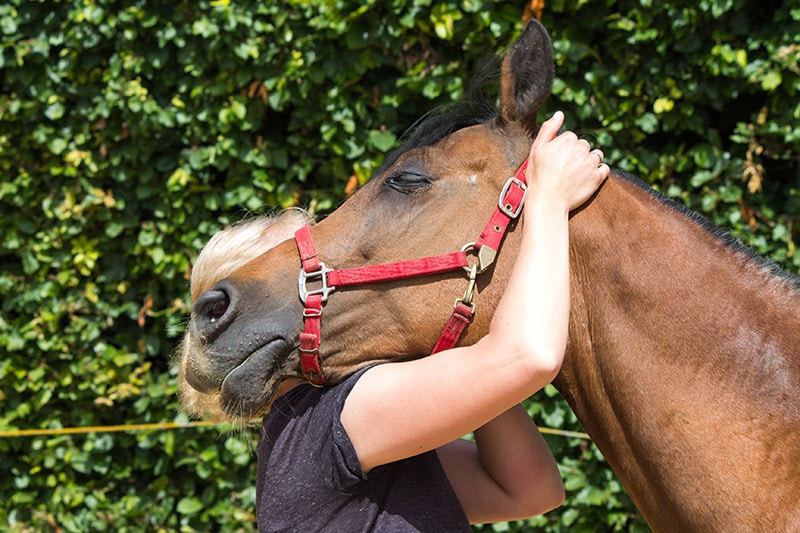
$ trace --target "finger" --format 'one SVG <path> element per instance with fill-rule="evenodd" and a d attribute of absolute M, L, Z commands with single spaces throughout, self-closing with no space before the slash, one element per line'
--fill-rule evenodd
<path fill-rule="evenodd" d="M 545 144 L 555 138 L 564 121 L 564 113 L 560 111 L 556 111 L 552 117 L 543 123 L 534 141 L 532 149 L 535 149 Z"/>
<path fill-rule="evenodd" d="M 592 150 L 591 149 L 590 154 L 596 156 L 598 159 L 598 165 L 603 163 L 604 159 L 604 155 L 603 151 L 597 148 L 596 148 Z"/>

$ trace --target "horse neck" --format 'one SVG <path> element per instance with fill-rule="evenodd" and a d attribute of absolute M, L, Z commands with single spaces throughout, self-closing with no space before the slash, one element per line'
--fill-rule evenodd
<path fill-rule="evenodd" d="M 770 498 L 784 498 L 800 528 L 800 515 L 794 497 L 800 490 L 800 463 L 795 439 L 800 438 L 800 404 L 796 392 L 800 386 L 800 293 L 795 282 L 780 276 L 685 213 L 628 180 L 613 177 L 588 208 L 574 216 L 571 225 L 572 312 L 570 341 L 564 365 L 556 383 L 651 525 L 656 528 L 696 530 L 738 522 L 738 526 L 761 523 L 756 509 L 731 509 L 730 498 L 739 501 L 759 500 L 758 484 Z M 776 489 L 774 476 L 787 482 Z M 754 474 L 754 465 L 765 468 Z M 763 509 L 774 509 L 774 501 Z"/>

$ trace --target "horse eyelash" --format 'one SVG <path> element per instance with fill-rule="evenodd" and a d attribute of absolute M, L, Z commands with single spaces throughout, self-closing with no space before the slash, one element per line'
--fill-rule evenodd
<path fill-rule="evenodd" d="M 412 194 L 419 193 L 423 191 L 432 184 L 431 179 L 422 173 L 408 172 L 399 172 L 387 177 L 384 183 L 389 187 L 403 194 Z M 418 179 L 404 179 L 408 176 L 414 176 Z"/>

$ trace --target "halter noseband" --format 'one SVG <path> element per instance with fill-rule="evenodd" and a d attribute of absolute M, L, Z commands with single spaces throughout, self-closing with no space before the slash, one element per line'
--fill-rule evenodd
<path fill-rule="evenodd" d="M 509 178 L 502 189 L 494 211 L 477 240 L 466 245 L 458 252 L 392 263 L 341 269 L 330 269 L 319 259 L 308 225 L 301 228 L 294 234 L 302 266 L 298 279 L 299 296 L 304 305 L 303 315 L 305 328 L 299 339 L 300 362 L 303 374 L 312 385 L 321 386 L 326 383 L 319 361 L 320 325 L 323 306 L 329 296 L 336 288 L 403 279 L 464 269 L 468 274 L 469 284 L 463 297 L 456 300 L 453 311 L 432 353 L 438 352 L 455 346 L 467 324 L 471 321 L 475 306 L 472 300 L 476 276 L 493 264 L 503 238 L 511 221 L 520 216 L 527 191 L 525 172 L 528 162 L 527 158 L 513 177 Z M 466 253 L 471 251 L 477 253 L 478 265 L 469 266 Z M 321 287 L 312 290 L 307 287 L 309 280 L 318 281 Z"/>

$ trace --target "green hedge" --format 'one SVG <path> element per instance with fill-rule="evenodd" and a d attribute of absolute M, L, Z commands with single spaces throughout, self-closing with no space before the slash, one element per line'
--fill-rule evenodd
<path fill-rule="evenodd" d="M 480 57 L 506 46 L 520 29 L 524 4 L 484 0 L 301 1 L 267 2 L 221 0 L 191 2 L 10 0 L 0 6 L 0 351 L 0 431 L 179 421 L 170 357 L 188 317 L 188 270 L 198 249 L 219 228 L 250 213 L 299 204 L 321 214 L 332 210 L 357 183 L 363 183 L 409 124 L 433 106 L 459 97 Z M 565 110 L 569 126 L 598 141 L 612 164 L 636 173 L 795 272 L 799 269 L 797 217 L 800 207 L 800 9 L 788 0 L 559 1 L 545 2 L 543 21 L 552 32 L 558 69 L 555 89 L 546 111 Z M 254 434 L 209 428 L 0 437 L 0 523 L 18 531 L 165 531 L 252 530 L 254 521 Z M 591 531 L 647 529 L 594 446 L 581 438 L 550 437 L 568 487 L 568 504 L 542 518 L 482 528 L 488 530 Z M 580 429 L 562 399 L 549 387 L 529 406 L 538 423 L 555 428 Z"/>

